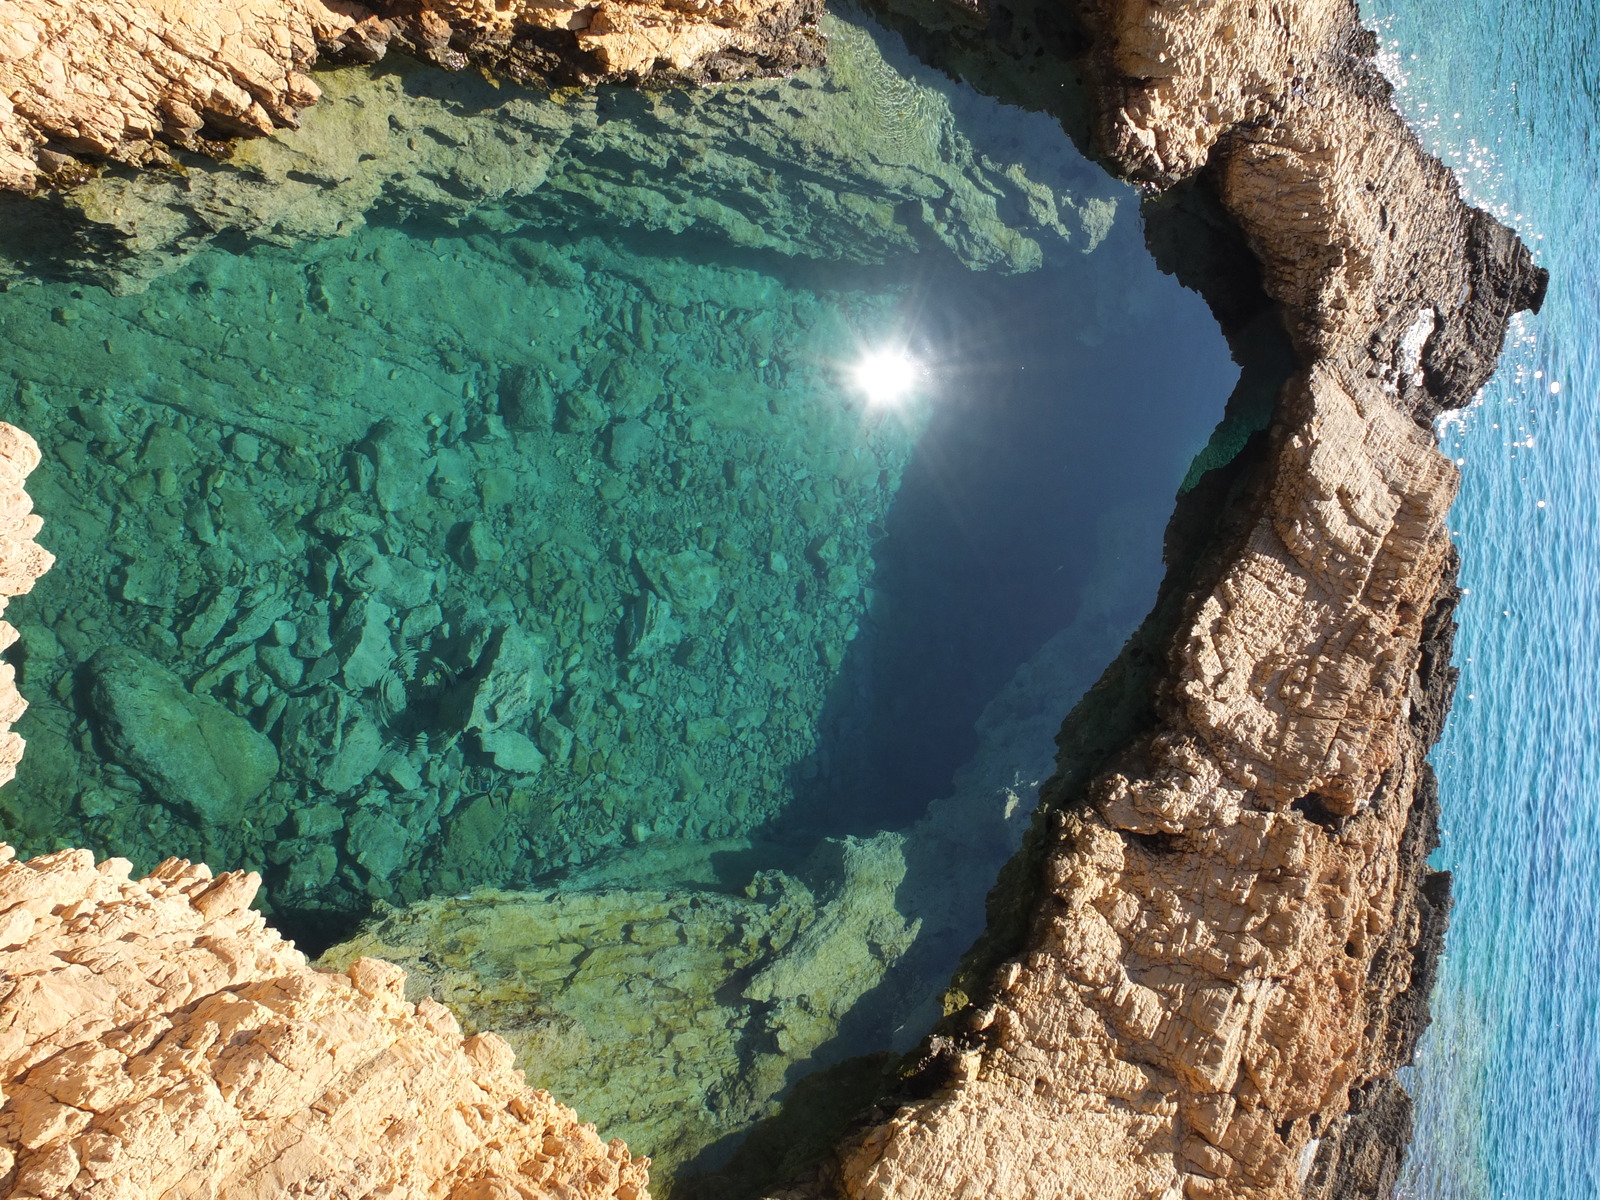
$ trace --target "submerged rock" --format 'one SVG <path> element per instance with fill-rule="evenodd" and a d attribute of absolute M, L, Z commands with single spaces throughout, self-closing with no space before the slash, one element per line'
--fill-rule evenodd
<path fill-rule="evenodd" d="M 898 913 L 894 897 L 906 871 L 902 836 L 888 832 L 869 839 L 828 840 L 798 875 L 763 871 L 739 894 L 685 888 L 656 890 L 647 887 L 527 892 L 478 891 L 469 897 L 437 898 L 388 914 L 318 961 L 338 970 L 366 955 L 382 956 L 408 969 L 408 996 L 430 994 L 445 1003 L 469 1031 L 493 1031 L 511 1044 L 533 1084 L 556 1087 L 606 1134 L 618 1134 L 651 1157 L 655 1175 L 664 1180 L 730 1134 L 741 1132 L 772 1111 L 797 1065 L 820 1066 L 859 1049 L 833 1043 L 847 1014 L 912 944 L 919 924 Z M 495 820 L 489 801 L 480 799 L 457 820 L 461 829 Z M 612 875 L 650 876 L 645 866 L 617 863 Z"/>
<path fill-rule="evenodd" d="M 199 161 L 180 179 L 116 172 L 27 211 L 10 238 L 0 222 L 0 277 L 33 260 L 42 237 L 57 247 L 56 257 L 135 289 L 225 233 L 282 245 L 342 236 L 396 212 L 457 222 L 476 217 L 499 237 L 519 230 L 602 228 L 713 237 L 726 247 L 825 260 L 878 263 L 935 242 L 975 269 L 1028 272 L 1052 257 L 1092 250 L 1106 234 L 1122 193 L 1076 155 L 1060 154 L 1061 129 L 1046 116 L 1020 121 L 993 102 L 973 97 L 869 27 L 859 11 L 841 10 L 822 17 L 831 60 L 789 79 L 677 92 L 559 93 L 511 88 L 465 73 L 447 77 L 408 62 L 318 74 L 319 101 L 294 128 L 236 147 L 226 167 Z M 557 384 L 553 399 L 538 376 L 509 372 L 498 385 L 503 414 L 513 429 L 545 428 L 550 404 L 565 399 L 564 428 L 595 430 L 611 411 L 631 417 L 652 398 L 625 369 L 606 382 L 603 401 Z M 354 298 L 332 280 L 314 283 L 309 299 L 330 314 Z M 629 331 L 647 350 L 672 333 L 648 317 Z M 709 7 L 717 23 L 748 0 Z M 669 309 L 680 304 L 664 279 L 658 299 Z"/>
<path fill-rule="evenodd" d="M 239 822 L 277 774 L 280 760 L 272 743 L 243 719 L 208 697 L 191 693 L 177 676 L 141 654 L 122 647 L 106 647 L 89 659 L 89 700 L 97 731 L 116 761 L 144 782 L 164 802 L 184 806 L 206 825 L 224 826 Z"/>
<path fill-rule="evenodd" d="M 447 703 L 463 731 L 491 734 L 526 721 L 537 706 L 548 697 L 550 683 L 545 673 L 539 647 L 516 626 L 500 626 L 492 631 L 474 668 L 458 685 Z"/>

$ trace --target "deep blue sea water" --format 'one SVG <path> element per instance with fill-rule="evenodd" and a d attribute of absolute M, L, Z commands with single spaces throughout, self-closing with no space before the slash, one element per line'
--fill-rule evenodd
<path fill-rule="evenodd" d="M 1465 194 L 1522 232 L 1553 276 L 1543 313 L 1520 320 L 1497 375 L 1472 407 L 1441 427 L 1442 445 L 1462 466 L 1463 486 L 1452 523 L 1463 557 L 1459 698 L 1434 760 L 1442 781 L 1444 839 L 1435 861 L 1456 873 L 1456 907 L 1429 1031 L 1410 1079 L 1418 1104 L 1417 1135 L 1401 1194 L 1431 1200 L 1583 1200 L 1600 1194 L 1600 491 L 1595 470 L 1600 458 L 1600 214 L 1594 194 L 1600 178 L 1600 11 L 1588 5 L 1383 0 L 1364 9 L 1382 37 L 1401 110 L 1460 177 Z"/>

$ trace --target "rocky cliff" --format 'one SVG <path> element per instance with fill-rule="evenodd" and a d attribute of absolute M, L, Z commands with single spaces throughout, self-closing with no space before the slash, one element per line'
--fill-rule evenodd
<path fill-rule="evenodd" d="M 0 422 L 0 616 L 11 597 L 26 594 L 54 561 L 34 540 L 41 527 L 40 518 L 33 513 L 31 501 L 23 487 L 27 476 L 39 463 L 39 450 L 31 437 L 10 425 Z M 17 690 L 13 665 L 0 661 L 0 786 L 12 779 L 23 748 L 23 740 L 10 729 L 27 707 Z M 18 633 L 10 624 L 0 620 L 0 652 L 15 644 Z"/>
<path fill-rule="evenodd" d="M 1297 369 L 1282 387 L 1271 424 L 1206 484 L 1226 498 L 1202 517 L 1180 508 L 1169 556 L 1178 567 L 1137 649 L 1157 651 L 1144 727 L 1092 768 L 1069 720 L 1058 780 L 1036 826 L 1037 875 L 1019 870 L 993 899 L 1030 910 L 1026 930 L 931 1051 L 906 1100 L 843 1146 L 825 1187 L 850 1196 L 1389 1196 L 1409 1129 L 1409 1105 L 1394 1079 L 1426 1021 L 1426 998 L 1448 901 L 1448 879 L 1427 870 L 1436 813 L 1426 755 L 1448 705 L 1454 555 L 1444 520 L 1458 477 L 1431 437 L 1432 416 L 1468 402 L 1491 372 L 1510 315 L 1539 304 L 1546 279 L 1511 232 L 1461 201 L 1452 176 L 1420 148 L 1394 111 L 1353 5 L 1085 3 L 1074 44 L 1085 53 L 1097 147 L 1117 170 L 1147 186 L 1152 244 L 1186 241 L 1173 264 L 1208 296 L 1239 347 L 1266 316 L 1287 329 Z"/>
<path fill-rule="evenodd" d="M 491 1033 L 464 1039 L 455 1018 L 436 1000 L 405 1001 L 401 969 L 375 960 L 356 960 L 342 973 L 316 972 L 249 907 L 260 879 L 240 871 L 214 877 L 205 866 L 171 859 L 144 879 L 132 880 L 125 859 L 96 863 L 89 851 L 67 850 L 22 863 L 0 845 L 0 1078 L 0 1190 L 16 1198 L 317 1194 L 348 1197 L 391 1195 L 479 1200 L 552 1195 L 647 1200 L 647 1160 L 633 1160 L 619 1140 L 606 1144 L 571 1111 L 523 1082 L 508 1044 Z"/>

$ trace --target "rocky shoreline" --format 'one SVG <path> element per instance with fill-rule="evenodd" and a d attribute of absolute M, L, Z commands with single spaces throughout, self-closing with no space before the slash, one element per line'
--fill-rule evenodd
<path fill-rule="evenodd" d="M 1409 1134 L 1409 1102 L 1394 1078 L 1420 1036 L 1448 907 L 1449 879 L 1427 868 L 1438 812 L 1427 755 L 1450 704 L 1455 559 L 1445 520 L 1458 478 L 1430 433 L 1436 415 L 1469 402 L 1491 373 L 1511 314 L 1540 304 L 1546 279 L 1511 232 L 1461 200 L 1450 172 L 1424 152 L 1395 112 L 1355 6 L 1338 0 L 1171 6 L 1137 0 L 1084 0 L 1071 20 L 1026 7 L 907 9 L 939 56 L 1005 98 L 1036 101 L 1066 59 L 1084 73 L 1087 107 L 1066 101 L 1059 113 L 1116 172 L 1145 186 L 1148 239 L 1161 261 L 1208 298 L 1247 375 L 1229 413 L 1237 428 L 1184 499 L 1169 531 L 1169 576 L 1150 621 L 1062 729 L 1062 755 L 1026 847 L 991 897 L 991 930 L 948 999 L 950 1014 L 899 1083 L 794 1193 L 867 1197 L 1006 1196 L 1387 1197 Z M 185 90 L 143 92 L 117 129 L 90 126 L 23 39 L 1 47 L 0 186 L 23 190 L 81 178 L 80 156 L 159 163 L 170 147 L 220 151 L 220 137 L 288 125 L 317 92 L 304 72 L 317 52 L 371 58 L 392 42 L 446 67 L 477 61 L 563 83 L 646 77 L 707 80 L 786 70 L 815 56 L 811 9 L 728 5 L 697 13 L 626 5 L 515 27 L 470 5 L 422 5 L 391 13 L 305 3 L 284 14 L 267 5 L 210 48 L 245 49 L 255 73 L 237 96 L 212 81 L 200 106 L 186 66 L 160 68 Z M 25 541 L 2 540 L 9 591 L 43 564 Z M 624 37 L 647 18 L 680 48 L 641 59 Z"/>
<path fill-rule="evenodd" d="M 1026 910 L 1026 933 L 986 947 L 996 967 L 938 1038 L 912 1087 L 925 1092 L 844 1143 L 827 1182 L 850 1197 L 1084 1194 L 1219 1196 L 1390 1196 L 1410 1133 L 1409 1101 L 1395 1079 L 1420 1036 L 1448 908 L 1449 880 L 1425 865 L 1436 836 L 1436 787 L 1426 761 L 1453 693 L 1454 554 L 1443 522 L 1458 476 L 1432 443 L 1432 418 L 1469 402 L 1491 373 L 1511 314 L 1540 304 L 1546 279 L 1511 232 L 1461 201 L 1453 179 L 1401 122 L 1353 3 L 1175 5 L 1085 4 L 1081 28 L 1095 145 L 1118 172 L 1150 187 L 1150 239 L 1185 280 L 1208 297 L 1243 363 L 1264 324 L 1287 329 L 1294 365 L 1270 421 L 1210 483 L 1224 499 L 1209 513 L 1176 516 L 1172 536 L 1207 538 L 1185 573 L 1181 544 L 1153 621 L 1062 732 L 1063 760 L 1035 826 L 1033 870 L 1016 870 L 991 899 L 997 915 Z M 1093 727 L 1121 690 L 1138 730 L 1121 740 Z"/>

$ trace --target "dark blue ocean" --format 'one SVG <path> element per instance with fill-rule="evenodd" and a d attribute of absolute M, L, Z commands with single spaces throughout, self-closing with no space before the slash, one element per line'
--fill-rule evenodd
<path fill-rule="evenodd" d="M 1471 407 L 1440 427 L 1441 443 L 1464 473 L 1452 527 L 1464 558 L 1457 662 L 1463 672 L 1457 704 L 1434 760 L 1442 782 L 1444 837 L 1435 862 L 1456 872 L 1457 904 L 1429 1031 L 1409 1080 L 1417 1100 L 1417 1136 L 1401 1195 L 1432 1200 L 1583 1200 L 1600 1195 L 1600 485 L 1600 378 L 1595 350 L 1600 276 L 1600 144 L 1600 10 L 1586 5 L 1381 0 L 1364 11 L 1381 35 L 1399 106 L 1429 146 L 1457 171 L 1465 195 L 1518 229 L 1553 275 L 1543 313 L 1518 322 L 1498 374 Z"/>

